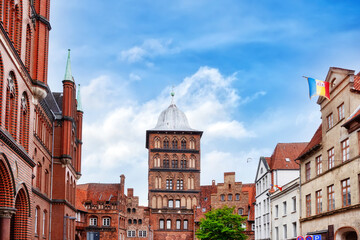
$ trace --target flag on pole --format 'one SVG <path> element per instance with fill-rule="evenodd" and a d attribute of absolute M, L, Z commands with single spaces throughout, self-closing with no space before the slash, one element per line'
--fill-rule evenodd
<path fill-rule="evenodd" d="M 270 184 L 270 185 L 275 187 L 279 189 L 281 191 L 282 191 L 282 187 L 281 187 L 277 185 Z"/>
<path fill-rule="evenodd" d="M 313 78 L 307 77 L 309 86 L 309 94 L 310 98 L 315 95 L 326 97 L 329 101 L 330 100 L 329 83 L 330 82 L 327 82 L 319 80 Z"/>

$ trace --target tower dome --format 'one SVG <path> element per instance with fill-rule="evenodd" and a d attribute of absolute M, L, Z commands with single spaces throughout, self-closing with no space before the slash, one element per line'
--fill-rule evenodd
<path fill-rule="evenodd" d="M 186 115 L 180 110 L 179 110 L 175 104 L 171 104 L 170 106 L 161 113 L 158 119 L 158 121 L 154 129 L 152 130 L 175 130 L 188 131 L 192 131 L 195 129 L 192 129 L 189 125 Z"/>

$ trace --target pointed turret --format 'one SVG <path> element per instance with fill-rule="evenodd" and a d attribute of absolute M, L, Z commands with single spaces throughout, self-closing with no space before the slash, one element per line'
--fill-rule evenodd
<path fill-rule="evenodd" d="M 77 111 L 79 111 L 83 112 L 82 104 L 81 99 L 80 88 L 80 84 L 78 84 L 77 99 Z"/>
<path fill-rule="evenodd" d="M 64 80 L 73 81 L 74 81 L 72 76 L 71 67 L 70 53 L 70 49 L 68 49 L 68 56 L 67 60 L 66 69 L 65 73 Z"/>

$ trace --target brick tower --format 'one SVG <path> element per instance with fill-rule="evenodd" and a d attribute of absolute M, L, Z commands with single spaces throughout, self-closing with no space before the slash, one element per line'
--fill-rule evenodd
<path fill-rule="evenodd" d="M 169 107 L 160 114 L 156 127 L 146 131 L 146 147 L 149 151 L 148 160 L 149 164 L 148 179 L 150 219 L 150 235 L 154 240 L 159 239 L 194 239 L 194 208 L 198 205 L 200 193 L 200 140 L 203 132 L 191 128 L 185 115 L 173 102 Z"/>

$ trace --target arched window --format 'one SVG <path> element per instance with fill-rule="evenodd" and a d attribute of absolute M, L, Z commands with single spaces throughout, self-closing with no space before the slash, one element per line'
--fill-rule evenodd
<path fill-rule="evenodd" d="M 15 6 L 15 15 L 14 24 L 15 26 L 13 40 L 15 47 L 19 54 L 20 56 L 21 52 L 21 44 L 22 26 L 22 1 L 18 1 L 20 2 Z"/>
<path fill-rule="evenodd" d="M 195 149 L 195 139 L 193 138 L 190 139 L 190 145 L 189 143 L 190 147 L 189 145 L 190 149 Z"/>
<path fill-rule="evenodd" d="M 181 141 L 181 149 L 186 149 L 186 141 L 187 140 L 183 139 Z"/>
<path fill-rule="evenodd" d="M 178 143 L 177 139 L 174 138 L 172 142 L 172 147 L 173 149 L 177 149 L 178 147 Z"/>
<path fill-rule="evenodd" d="M 6 101 L 6 110 L 5 123 L 5 127 L 15 139 L 16 135 L 16 129 L 17 121 L 16 123 L 17 117 L 17 112 L 16 114 L 17 104 L 16 98 L 17 94 L 17 86 L 14 72 L 10 72 L 8 77 L 7 80 Z"/>
<path fill-rule="evenodd" d="M 171 221 L 172 220 L 168 219 L 167 218 L 166 229 L 171 229 Z"/>
<path fill-rule="evenodd" d="M 138 222 L 138 224 L 142 224 L 142 219 L 139 219 Z"/>
<path fill-rule="evenodd" d="M 110 217 L 105 217 L 101 220 L 103 220 L 103 224 L 102 222 L 103 226 L 110 226 L 111 221 L 109 220 L 111 220 Z"/>
<path fill-rule="evenodd" d="M 26 92 L 24 92 L 21 98 L 21 107 L 20 126 L 20 142 L 23 147 L 28 151 L 28 147 L 29 129 L 29 103 L 28 98 Z"/>
<path fill-rule="evenodd" d="M 184 189 L 183 186 L 183 180 L 182 179 L 178 179 L 177 182 L 177 190 L 183 190 Z"/>
<path fill-rule="evenodd" d="M 39 162 L 38 161 L 37 168 L 37 172 L 36 181 L 36 185 L 38 189 L 41 189 L 42 171 L 42 164 Z"/>
<path fill-rule="evenodd" d="M 232 194 L 228 194 L 228 201 L 232 201 L 234 199 L 232 197 L 234 196 Z"/>
<path fill-rule="evenodd" d="M 131 208 L 127 208 L 127 212 L 130 213 L 131 213 Z"/>
<path fill-rule="evenodd" d="M 160 219 L 159 222 L 159 229 L 164 229 L 164 219 Z"/>
<path fill-rule="evenodd" d="M 91 216 L 89 219 L 89 225 L 92 226 L 97 226 L 97 222 L 98 218 L 95 216 Z"/>
<path fill-rule="evenodd" d="M 181 168 L 187 168 L 187 163 L 186 156 L 184 155 L 182 155 L 182 158 L 180 164 L 181 164 Z"/>
<path fill-rule="evenodd" d="M 183 229 L 186 230 L 188 229 L 188 220 L 184 220 L 183 225 Z"/>
<path fill-rule="evenodd" d="M 136 211 L 135 207 L 134 209 L 133 207 L 132 212 L 135 213 Z"/>
<path fill-rule="evenodd" d="M 30 70 L 30 66 L 31 50 L 31 42 L 32 34 L 31 29 L 29 23 L 27 26 L 26 35 L 25 58 L 25 67 L 26 67 L 29 72 Z"/>
<path fill-rule="evenodd" d="M 163 164 L 164 169 L 165 168 L 169 168 L 169 159 L 168 155 L 165 155 L 164 157 Z"/>
<path fill-rule="evenodd" d="M 173 180 L 168 178 L 167 180 L 166 178 L 166 189 L 170 189 L 169 190 L 173 189 Z"/>
<path fill-rule="evenodd" d="M 174 203 L 172 199 L 170 200 L 168 200 L 168 206 L 169 208 L 173 208 L 174 207 Z"/>
<path fill-rule="evenodd" d="M 163 147 L 164 149 L 168 149 L 169 147 L 169 142 L 168 138 L 165 138 L 163 142 Z"/>
<path fill-rule="evenodd" d="M 34 217 L 35 217 L 34 226 L 34 231 L 35 235 L 38 235 L 39 233 L 39 214 L 40 210 L 38 206 L 35 208 L 35 212 Z"/>
<path fill-rule="evenodd" d="M 220 196 L 220 201 L 225 201 L 225 196 L 226 195 L 222 194 Z"/>
<path fill-rule="evenodd" d="M 135 218 L 133 221 L 133 224 L 137 224 L 137 220 Z"/>
<path fill-rule="evenodd" d="M 45 236 L 45 229 L 47 229 L 47 228 L 46 214 L 47 216 L 46 212 L 47 213 L 45 209 L 43 213 L 42 226 L 42 235 Z"/>
<path fill-rule="evenodd" d="M 177 219 L 176 222 L 176 229 L 179 230 L 181 229 L 181 220 Z"/>
<path fill-rule="evenodd" d="M 132 220 L 130 218 L 128 221 L 128 224 L 132 224 Z"/>
<path fill-rule="evenodd" d="M 190 160 L 190 168 L 195 168 L 196 166 L 196 162 L 195 164 L 196 160 L 196 159 L 194 155 L 191 155 Z"/>
<path fill-rule="evenodd" d="M 176 154 L 174 154 L 173 157 L 172 164 L 172 168 L 178 168 L 178 158 Z"/>
<path fill-rule="evenodd" d="M 235 196 L 235 200 L 238 201 L 240 200 L 240 194 L 236 194 Z"/>
<path fill-rule="evenodd" d="M 160 138 L 159 137 L 155 137 L 154 142 L 154 148 L 160 148 Z"/>
<path fill-rule="evenodd" d="M 239 208 L 238 211 L 238 215 L 243 215 L 244 214 L 244 210 L 241 208 Z"/>

